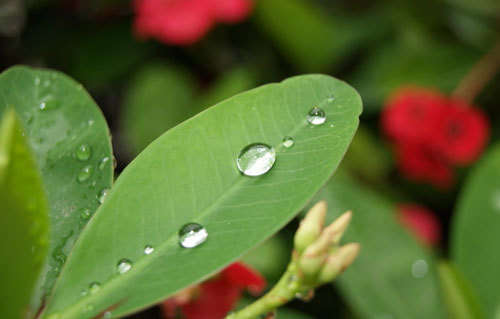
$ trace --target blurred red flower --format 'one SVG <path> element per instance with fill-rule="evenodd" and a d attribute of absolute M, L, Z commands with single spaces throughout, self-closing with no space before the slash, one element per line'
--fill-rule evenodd
<path fill-rule="evenodd" d="M 178 45 L 191 45 L 199 40 L 214 26 L 216 22 L 235 23 L 242 21 L 249 15 L 253 6 L 252 0 L 134 0 L 134 8 L 136 15 L 134 25 L 134 29 L 137 35 L 144 38 L 152 37 L 167 44 Z"/>
<path fill-rule="evenodd" d="M 487 118 L 480 109 L 473 107 L 462 101 L 444 96 L 440 92 L 428 89 L 412 87 L 400 89 L 389 99 L 381 115 L 381 126 L 384 133 L 394 144 L 399 170 L 405 177 L 417 181 L 430 183 L 440 188 L 449 188 L 453 183 L 453 165 L 464 165 L 470 163 L 479 157 L 486 145 L 489 134 L 489 126 Z"/>
<path fill-rule="evenodd" d="M 441 227 L 439 221 L 433 212 L 422 206 L 414 204 L 400 204 L 398 207 L 398 218 L 401 223 L 423 243 L 429 246 L 434 246 L 439 243 L 441 236 Z"/>
<path fill-rule="evenodd" d="M 176 318 L 179 311 L 185 319 L 223 319 L 227 314 L 236 304 L 245 289 L 254 294 L 259 294 L 264 288 L 266 284 L 265 279 L 259 274 L 248 266 L 239 262 L 232 264 L 223 270 L 214 278 L 208 280 L 196 286 L 188 288 L 175 296 L 163 302 L 162 307 L 165 318 Z"/>

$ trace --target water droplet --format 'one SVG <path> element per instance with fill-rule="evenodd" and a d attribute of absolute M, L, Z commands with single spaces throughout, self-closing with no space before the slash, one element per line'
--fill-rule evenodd
<path fill-rule="evenodd" d="M 100 170 L 103 170 L 110 161 L 110 158 L 109 157 L 106 157 L 102 158 L 100 162 L 98 167 L 99 167 Z"/>
<path fill-rule="evenodd" d="M 330 103 L 334 101 L 335 99 L 336 98 L 332 95 L 331 95 L 327 98 L 327 102 Z"/>
<path fill-rule="evenodd" d="M 276 158 L 275 149 L 265 144 L 255 143 L 256 144 L 251 144 L 242 149 L 237 159 L 237 166 L 240 172 L 248 176 L 258 176 L 262 175 L 266 173 L 271 169 L 275 162 Z"/>
<path fill-rule="evenodd" d="M 202 225 L 195 223 L 188 223 L 181 228 L 179 232 L 179 243 L 182 247 L 187 248 L 192 248 L 196 247 L 206 241 L 208 234 L 206 229 Z"/>
<path fill-rule="evenodd" d="M 91 156 L 91 150 L 90 146 L 86 144 L 83 144 L 79 146 L 75 153 L 78 160 L 83 161 L 87 161 Z"/>
<path fill-rule="evenodd" d="M 100 283 L 96 282 L 92 282 L 89 286 L 89 290 L 90 294 L 94 294 L 98 291 L 100 290 L 100 285 L 101 287 Z"/>
<path fill-rule="evenodd" d="M 39 106 L 39 109 L 42 111 L 48 110 L 55 109 L 58 107 L 58 103 L 56 99 L 51 95 L 49 95 L 41 99 Z"/>
<path fill-rule="evenodd" d="M 291 148 L 294 144 L 294 139 L 291 137 L 290 136 L 286 136 L 285 138 L 284 136 L 282 143 L 285 148 Z"/>
<path fill-rule="evenodd" d="M 412 276 L 416 278 L 424 278 L 428 271 L 428 265 L 426 261 L 422 259 L 418 259 L 420 260 L 416 260 L 412 265 L 411 272 L 412 272 Z"/>
<path fill-rule="evenodd" d="M 109 190 L 108 189 L 104 189 L 98 194 L 97 199 L 100 204 L 104 203 L 105 200 L 109 192 Z"/>
<path fill-rule="evenodd" d="M 91 119 L 87 121 L 88 126 L 91 126 L 96 122 L 92 119 Z"/>
<path fill-rule="evenodd" d="M 144 253 L 147 255 L 148 255 L 154 252 L 154 248 L 150 245 L 146 245 L 144 249 Z"/>
<path fill-rule="evenodd" d="M 90 165 L 86 165 L 88 166 L 83 167 L 79 173 L 77 177 L 77 181 L 80 183 L 82 183 L 86 181 L 92 174 L 92 166 Z"/>
<path fill-rule="evenodd" d="M 90 209 L 86 208 L 85 210 L 84 208 L 80 215 L 81 219 L 86 220 L 88 220 L 92 215 L 92 213 Z"/>
<path fill-rule="evenodd" d="M 118 273 L 123 274 L 129 271 L 132 267 L 132 263 L 130 260 L 126 259 L 122 259 L 118 262 L 117 267 L 117 269 Z"/>
<path fill-rule="evenodd" d="M 307 116 L 307 120 L 310 124 L 315 125 L 319 125 L 323 124 L 326 120 L 326 115 L 323 109 L 322 109 L 318 107 L 314 107 L 308 112 Z"/>
<path fill-rule="evenodd" d="M 104 319 L 111 319 L 112 317 L 112 313 L 110 311 L 106 311 L 105 313 L 104 311 L 103 318 Z"/>

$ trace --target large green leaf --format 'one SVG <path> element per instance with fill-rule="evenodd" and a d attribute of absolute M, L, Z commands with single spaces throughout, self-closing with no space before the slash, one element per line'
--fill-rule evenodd
<path fill-rule="evenodd" d="M 0 292 L 0 310 L 2 318 L 13 319 L 25 318 L 35 284 L 44 262 L 48 246 L 48 225 L 47 204 L 36 165 L 23 135 L 13 110 L 5 112 L 0 124 L 0 225 L 1 229 L 0 252 L 0 281 L 2 285 Z"/>
<path fill-rule="evenodd" d="M 44 188 L 48 198 L 51 234 L 48 265 L 45 269 L 47 275 L 42 282 L 43 290 L 48 292 L 80 231 L 87 221 L 89 215 L 99 206 L 98 195 L 101 190 L 110 187 L 112 182 L 112 157 L 110 141 L 107 125 L 101 113 L 91 98 L 80 85 L 61 73 L 22 67 L 13 67 L 0 75 L 0 113 L 8 107 L 14 108 L 26 132 L 27 138 L 41 172 Z M 91 153 L 84 152 L 77 157 L 78 149 L 83 146 Z M 84 161 L 85 155 L 89 155 L 89 159 Z M 88 172 L 89 178 L 84 178 Z"/>
<path fill-rule="evenodd" d="M 500 234 L 498 230 L 500 226 L 500 145 L 497 144 L 483 159 L 473 171 L 461 195 L 459 200 L 453 225 L 452 240 L 452 257 L 457 266 L 471 283 L 479 297 L 482 308 L 487 318 L 493 318 L 500 306 L 500 298 L 498 294 L 498 288 L 500 281 L 498 274 L 500 267 L 500 255 L 496 250 L 496 245 L 500 240 Z"/>
<path fill-rule="evenodd" d="M 362 248 L 360 255 L 354 263 L 338 280 L 341 291 L 356 313 L 362 318 L 404 318 L 408 319 L 433 318 L 446 318 L 440 299 L 438 281 L 433 256 L 416 242 L 413 237 L 398 224 L 395 217 L 394 205 L 378 195 L 342 174 L 337 174 L 317 197 L 317 199 L 326 199 L 329 205 L 328 212 L 328 219 L 332 220 L 345 210 L 353 210 L 353 218 L 344 239 L 349 242 L 359 242 Z"/>
<path fill-rule="evenodd" d="M 63 318 L 90 318 L 106 307 L 117 304 L 116 315 L 121 315 L 160 301 L 171 294 L 216 272 L 278 230 L 300 210 L 335 170 L 345 153 L 358 125 L 358 117 L 361 111 L 361 99 L 354 89 L 343 82 L 324 75 L 310 75 L 291 78 L 281 83 L 266 85 L 226 100 L 173 128 L 149 145 L 121 174 L 107 198 L 80 237 L 62 273 L 45 314 L 60 313 Z M 275 147 L 277 158 L 273 168 L 264 176 L 250 177 L 240 174 L 236 166 L 236 159 L 243 147 L 256 142 L 266 143 Z M 205 226 L 208 232 L 208 240 L 202 245 L 193 249 L 180 248 L 178 241 L 178 230 L 188 222 L 196 222 Z M 305 115 L 315 105 L 323 106 L 328 120 L 322 125 L 309 125 Z M 124 257 L 133 263 L 132 269 L 123 275 L 117 274 L 117 264 Z M 80 293 L 93 282 L 101 283 L 100 290 L 83 298 Z M 293 136 L 296 144 L 287 150 L 282 144 L 283 136 Z M 146 244 L 155 247 L 154 253 L 146 256 L 143 251 Z"/>

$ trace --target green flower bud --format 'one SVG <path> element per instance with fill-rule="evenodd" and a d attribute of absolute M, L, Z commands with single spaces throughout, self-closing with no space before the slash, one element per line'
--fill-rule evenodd
<path fill-rule="evenodd" d="M 326 213 L 327 209 L 327 205 L 325 201 L 320 201 L 311 208 L 306 215 L 306 216 L 302 221 L 295 235 L 294 242 L 295 247 L 296 251 L 300 254 L 310 245 L 317 240 L 321 233 L 324 223 Z"/>
<path fill-rule="evenodd" d="M 332 281 L 350 265 L 353 264 L 352 263 L 358 255 L 360 250 L 360 245 L 357 243 L 350 243 L 343 246 L 336 250 L 328 256 L 324 265 L 318 277 L 318 281 L 322 283 L 326 283 Z"/>

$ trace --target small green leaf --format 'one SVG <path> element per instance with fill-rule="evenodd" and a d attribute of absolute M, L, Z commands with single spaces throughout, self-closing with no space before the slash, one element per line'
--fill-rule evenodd
<path fill-rule="evenodd" d="M 472 291 L 470 285 L 454 265 L 445 261 L 441 261 L 438 266 L 438 272 L 443 293 L 443 298 L 445 301 L 451 318 L 460 319 L 478 319 L 483 318 L 478 302 L 477 297 Z"/>
<path fill-rule="evenodd" d="M 0 74 L 0 113 L 9 107 L 14 108 L 22 125 L 25 129 L 27 141 L 31 148 L 40 170 L 44 188 L 49 204 L 49 212 L 51 231 L 48 266 L 44 268 L 44 280 L 41 284 L 45 294 L 49 291 L 76 238 L 90 215 L 95 211 L 99 204 L 97 196 L 102 189 L 109 188 L 112 183 L 112 156 L 109 132 L 103 116 L 91 98 L 80 85 L 61 73 L 22 67 L 14 67 Z"/>
<path fill-rule="evenodd" d="M 362 251 L 356 260 L 338 280 L 340 290 L 354 311 L 362 318 L 404 318 L 409 319 L 432 318 L 446 318 L 441 302 L 437 276 L 432 255 L 418 244 L 396 221 L 395 208 L 393 204 L 343 174 L 337 174 L 318 195 L 317 200 L 325 199 L 328 203 L 328 220 L 332 220 L 347 210 L 352 210 L 353 217 L 344 239 L 347 242 L 360 242 Z"/>
<path fill-rule="evenodd" d="M 481 306 L 487 318 L 493 318 L 500 306 L 500 299 L 498 295 L 498 288 L 500 284 L 500 278 L 497 273 L 500 268 L 500 254 L 496 253 L 497 245 L 500 241 L 500 182 L 500 145 L 497 144 L 478 164 L 471 174 L 459 199 L 452 230 L 452 259 L 458 268 L 471 283 L 473 289 L 477 292 Z"/>
<path fill-rule="evenodd" d="M 213 274 L 277 231 L 299 211 L 337 168 L 358 126 L 358 117 L 361 112 L 361 99 L 354 89 L 343 82 L 324 75 L 306 75 L 292 78 L 278 84 L 270 84 L 235 96 L 220 103 L 173 128 L 149 145 L 121 174 L 107 198 L 80 237 L 61 275 L 45 314 L 60 313 L 63 318 L 88 318 L 113 305 L 119 306 L 113 313 L 119 316 L 161 301 L 170 295 Z M 251 143 L 265 143 L 276 148 L 276 161 L 269 173 L 256 177 L 243 176 L 237 169 L 236 160 L 241 150 Z M 198 247 L 190 249 L 180 247 L 178 234 L 183 225 L 194 222 L 203 225 L 208 233 L 208 240 Z M 312 126 L 306 119 L 311 107 L 320 105 L 326 113 L 326 123 Z M 101 289 L 95 294 L 82 297 L 82 292 L 94 281 L 101 282 Z M 132 268 L 124 274 L 118 274 L 117 264 L 123 259 L 129 260 Z M 281 144 L 284 136 L 292 136 L 295 140 L 294 146 L 288 149 Z M 156 251 L 146 256 L 143 248 L 150 244 Z"/>
<path fill-rule="evenodd" d="M 0 281 L 2 285 L 0 292 L 0 306 L 2 318 L 17 319 L 25 318 L 30 311 L 29 306 L 38 276 L 42 268 L 46 255 L 49 241 L 48 228 L 47 204 L 37 167 L 26 142 L 15 114 L 12 110 L 6 110 L 0 123 L 0 228 L 1 238 L 0 245 Z"/>

